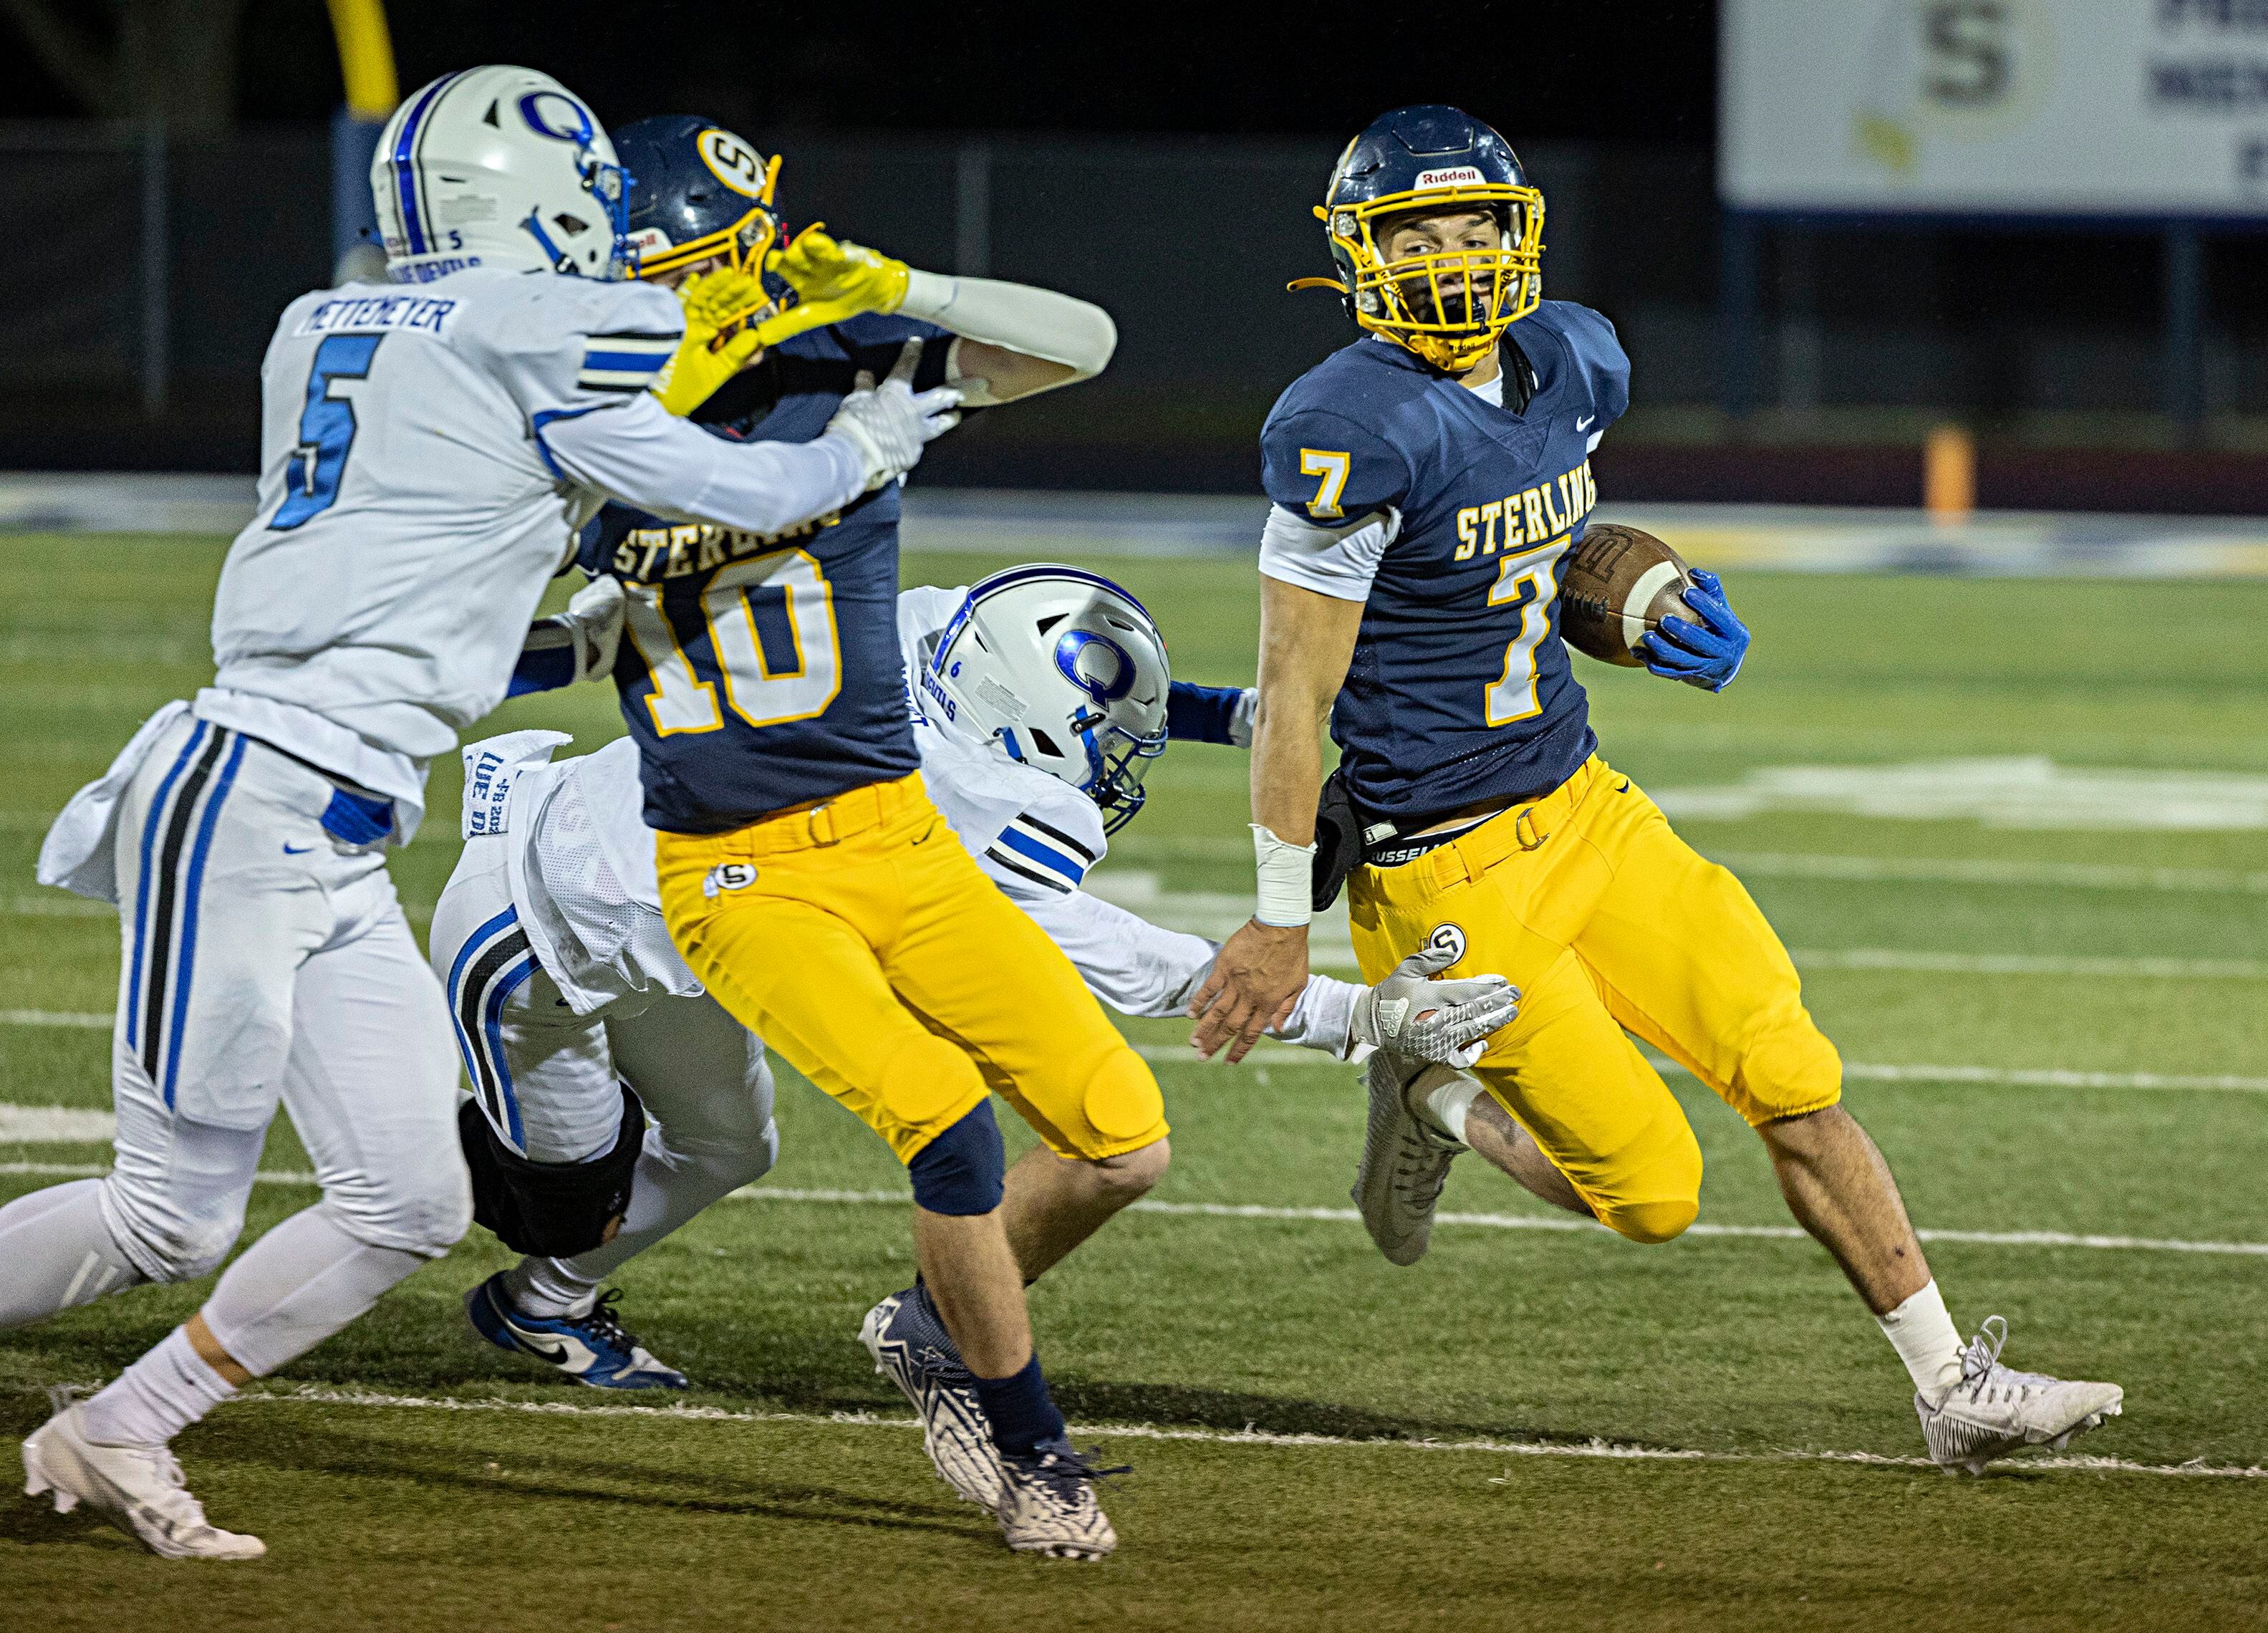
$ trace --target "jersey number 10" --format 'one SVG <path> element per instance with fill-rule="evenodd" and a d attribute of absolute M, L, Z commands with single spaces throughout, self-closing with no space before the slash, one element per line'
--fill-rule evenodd
<path fill-rule="evenodd" d="M 822 714 L 841 689 L 841 661 L 831 589 L 817 560 L 806 551 L 796 550 L 733 563 L 718 570 L 700 599 L 703 629 L 690 655 L 681 644 L 653 585 L 626 585 L 626 628 L 648 672 L 651 691 L 644 702 L 659 735 L 716 731 L 725 724 L 716 695 L 721 685 L 725 703 L 742 723 L 759 729 Z M 776 618 L 784 612 L 792 656 L 767 650 L 757 623 L 760 605 Z"/>

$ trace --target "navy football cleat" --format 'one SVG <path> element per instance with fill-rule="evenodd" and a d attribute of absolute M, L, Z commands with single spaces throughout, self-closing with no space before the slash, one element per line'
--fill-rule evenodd
<path fill-rule="evenodd" d="M 578 1384 L 604 1389 L 686 1389 L 688 1377 L 656 1359 L 622 1325 L 615 1310 L 620 1290 L 607 1290 L 583 1316 L 532 1317 L 517 1308 L 504 1285 L 505 1272 L 499 1272 L 468 1292 L 464 1301 L 469 1321 L 479 1335 L 497 1348 L 538 1358 Z"/>

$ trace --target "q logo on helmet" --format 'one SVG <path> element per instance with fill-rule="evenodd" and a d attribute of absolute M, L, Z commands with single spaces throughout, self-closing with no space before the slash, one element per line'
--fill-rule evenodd
<path fill-rule="evenodd" d="M 561 91 L 543 90 L 520 96 L 517 105 L 527 126 L 539 134 L 556 140 L 587 145 L 595 130 L 591 114 L 578 102 Z"/>
<path fill-rule="evenodd" d="M 712 127 L 701 132 L 696 148 L 707 168 L 726 187 L 750 198 L 761 198 L 765 177 L 765 161 L 750 147 L 730 132 Z"/>
<path fill-rule="evenodd" d="M 1129 695 L 1138 674 L 1133 658 L 1112 638 L 1089 630 L 1072 629 L 1061 636 L 1055 647 L 1055 661 L 1057 670 L 1101 707 L 1106 708 Z M 1097 673 L 1107 660 L 1108 674 Z"/>

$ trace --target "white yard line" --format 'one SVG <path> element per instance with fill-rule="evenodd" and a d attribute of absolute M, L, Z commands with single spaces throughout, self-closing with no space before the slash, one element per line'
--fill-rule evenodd
<path fill-rule="evenodd" d="M 1136 1439 L 1269 1447 L 1448 1453 L 1611 1461 L 1749 1464 L 1842 1463 L 1927 1470 L 1936 1467 L 1928 1459 L 1837 1451 L 1727 1452 L 1611 1444 L 1603 1440 L 1563 1443 L 1474 1438 L 1457 1440 L 1364 1438 L 1311 1434 L 1096 1423 L 1073 1424 L 1072 1432 Z M 688 1404 L 654 1406 L 425 1397 L 311 1385 L 256 1386 L 236 1398 L 263 1404 L 317 1404 L 390 1409 L 757 1424 L 797 1423 L 910 1431 L 920 1427 L 917 1418 L 843 1413 L 749 1412 Z M 2268 1480 L 2268 1467 L 2206 1464 L 2202 1459 L 2169 1465 L 2081 1455 L 2025 1458 L 2007 1468 L 2221 1479 Z"/>
<path fill-rule="evenodd" d="M 1713 860 L 1750 877 L 1821 879 L 1854 882 L 1901 882 L 2268 895 L 2268 872 L 2068 863 L 1776 852 L 1710 851 Z M 1160 859 L 1248 861 L 1251 849 L 1244 842 L 1226 837 L 1135 835 L 1114 842 L 1114 853 L 1137 864 Z"/>
<path fill-rule="evenodd" d="M 1965 1083 L 1981 1085 L 2109 1090 L 2268 1093 L 2268 1077 L 2099 1072 L 2061 1068 L 2021 1069 L 1965 1064 L 1877 1063 L 1845 1061 L 1845 1078 L 1889 1083 Z M 114 1018 L 101 1013 L 0 1009 L 0 1025 L 109 1031 Z M 1249 1058 L 1255 1064 L 1270 1067 L 1337 1067 L 1345 1063 L 1322 1052 L 1263 1041 Z M 1224 1065 L 1221 1057 L 1206 1063 L 1182 1045 L 1137 1044 L 1137 1052 L 1152 1063 L 1193 1065 Z M 1648 1056 L 1658 1070 L 1685 1074 L 1683 1067 L 1660 1056 Z"/>
<path fill-rule="evenodd" d="M 2042 1231 L 1999 1232 L 1926 1229 L 1916 1232 L 1923 1242 L 1999 1247 L 2036 1247 L 2268 1258 L 2268 1242 L 2193 1240 Z M 1145 1198 L 1131 1204 L 1129 1210 L 1172 1217 L 1342 1225 L 1359 1223 L 1359 1214 L 1349 1208 L 1172 1202 Z M 759 1184 L 729 1193 L 725 1201 L 796 1204 L 904 1207 L 910 1205 L 910 1193 L 904 1190 L 786 1188 Z M 1435 1222 L 1455 1227 L 1605 1235 L 1604 1227 L 1574 1216 L 1441 1212 Z M 1690 1226 L 1684 1235 L 1698 1239 L 1806 1241 L 1811 1239 L 1798 1226 L 1726 1225 L 1703 1221 Z M 109 1170 L 99 1165 L 19 1162 L 0 1164 L 0 1174 L 56 1178 L 101 1177 Z M 263 1170 L 255 1175 L 257 1184 L 312 1186 L 317 1181 L 311 1173 Z"/>
<path fill-rule="evenodd" d="M 0 915 L 16 917 L 86 917 L 115 918 L 117 909 L 113 905 L 57 891 L 36 895 L 15 895 L 0 903 Z"/>
<path fill-rule="evenodd" d="M 2063 1069 L 2022 1069 L 1967 1065 L 1844 1062 L 1845 1078 L 1884 1083 L 1964 1083 L 1985 1086 L 2178 1092 L 2268 1093 L 2268 1077 L 2096 1072 Z M 1263 1041 L 1248 1058 L 1248 1063 L 1270 1069 L 1344 1067 L 1345 1063 L 1323 1052 Z M 1218 1067 L 1226 1063 L 1223 1056 L 1202 1062 L 1186 1044 L 1137 1044 L 1137 1052 L 1148 1061 L 1160 1063 Z M 1650 1052 L 1646 1058 L 1659 1071 L 1692 1076 L 1676 1063 Z"/>
<path fill-rule="evenodd" d="M 108 1031 L 113 1027 L 113 1016 L 108 1013 L 36 1010 L 8 1009 L 0 1011 L 0 1026 L 53 1027 Z"/>

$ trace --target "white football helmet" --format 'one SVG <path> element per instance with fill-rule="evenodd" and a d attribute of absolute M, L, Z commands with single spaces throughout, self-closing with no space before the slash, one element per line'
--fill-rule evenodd
<path fill-rule="evenodd" d="M 472 265 L 615 279 L 631 276 L 636 263 L 627 236 L 628 180 L 607 134 L 587 106 L 545 73 L 516 66 L 490 65 L 442 76 L 398 107 L 380 135 L 370 179 L 392 279 L 420 283 Z"/>
<path fill-rule="evenodd" d="M 1170 671 L 1165 638 L 1134 596 L 1107 578 L 1068 566 L 1038 563 L 1009 570 L 974 584 L 941 633 L 923 679 L 924 701 L 964 731 L 998 740 L 1012 758 L 1047 771 L 1091 797 L 1103 813 L 1105 833 L 1114 833 L 1139 812 L 1148 764 L 1165 749 Z"/>

